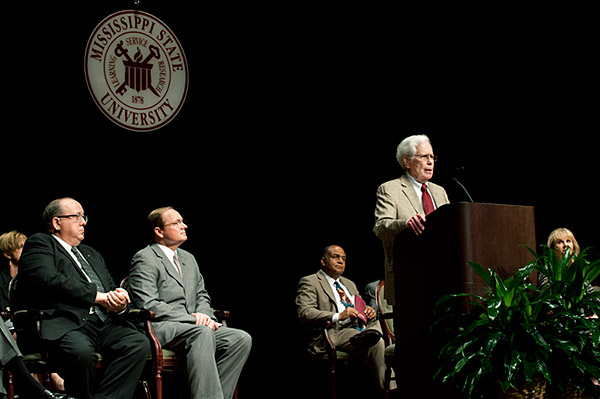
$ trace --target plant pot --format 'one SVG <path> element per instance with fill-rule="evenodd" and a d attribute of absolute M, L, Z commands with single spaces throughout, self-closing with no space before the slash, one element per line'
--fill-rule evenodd
<path fill-rule="evenodd" d="M 551 388 L 547 390 L 549 399 L 582 399 L 582 394 L 580 390 L 570 383 L 569 383 L 565 392 L 561 392 L 556 389 Z"/>
<path fill-rule="evenodd" d="M 497 395 L 498 399 L 547 399 L 546 390 L 546 379 L 539 377 L 533 379 L 532 383 L 526 383 L 521 390 L 514 388 L 510 388 L 505 392 L 503 392 L 499 384 L 497 384 Z"/>

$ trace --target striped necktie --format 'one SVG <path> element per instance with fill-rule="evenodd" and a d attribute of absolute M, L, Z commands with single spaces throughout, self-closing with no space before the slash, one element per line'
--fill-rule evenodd
<path fill-rule="evenodd" d="M 71 247 L 71 250 L 77 259 L 83 271 L 88 277 L 96 286 L 98 292 L 106 292 L 105 287 L 96 273 L 89 263 L 84 259 L 82 255 L 76 247 Z M 104 310 L 101 306 L 95 305 L 94 308 L 94 312 L 96 313 L 100 320 L 104 322 L 107 318 L 107 316 L 104 312 Z"/>

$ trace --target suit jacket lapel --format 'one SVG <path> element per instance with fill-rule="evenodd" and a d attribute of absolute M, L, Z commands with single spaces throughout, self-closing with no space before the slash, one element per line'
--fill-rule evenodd
<path fill-rule="evenodd" d="M 169 259 L 167 259 L 166 255 L 158 245 L 153 243 L 152 248 L 155 253 L 160 259 L 168 275 L 175 279 L 178 283 L 180 285 L 185 289 L 181 276 L 176 272 L 175 268 Z"/>
<path fill-rule="evenodd" d="M 423 204 L 419 199 L 409 179 L 406 175 L 401 175 L 400 179 L 402 186 L 402 190 L 405 195 L 408 199 L 409 202 L 415 211 L 419 214 L 424 214 Z"/>
<path fill-rule="evenodd" d="M 429 191 L 430 191 L 436 206 L 436 209 L 443 205 L 447 203 L 446 200 L 445 195 L 444 195 L 442 190 L 439 190 L 437 186 L 431 185 L 429 187 Z"/>
<path fill-rule="evenodd" d="M 193 270 L 190 269 L 190 265 L 188 265 L 188 258 L 186 254 L 178 250 L 176 250 L 183 278 L 180 277 L 178 281 L 182 281 L 181 282 L 184 288 L 184 292 L 186 301 L 186 306 L 192 313 L 196 309 L 197 301 L 197 280 L 194 274 Z"/>
<path fill-rule="evenodd" d="M 321 285 L 321 287 L 329 299 L 329 301 L 332 303 L 334 310 L 335 308 L 337 312 L 337 302 L 334 295 L 333 290 L 331 286 L 327 280 L 320 271 L 319 273 L 318 271 L 317 275 L 319 282 Z"/>
<path fill-rule="evenodd" d="M 54 238 L 55 245 L 62 254 L 69 259 L 77 273 L 88 283 L 88 278 L 81 268 L 76 262 L 71 254 Z M 108 282 L 105 281 L 97 271 L 96 269 L 89 260 L 89 256 L 83 252 L 78 248 L 79 252 L 81 253 L 84 258 L 92 267 L 98 276 L 101 280 L 105 287 L 105 288 L 109 286 Z"/>
<path fill-rule="evenodd" d="M 181 282 L 185 289 L 185 287 L 186 283 L 191 281 L 191 277 L 188 272 L 188 267 L 186 267 L 186 258 L 185 256 L 181 256 L 182 254 L 180 251 L 176 250 L 176 253 L 178 258 L 179 266 L 181 271 L 181 275 L 179 275 L 175 270 L 173 273 L 178 281 Z"/>
<path fill-rule="evenodd" d="M 346 288 L 351 296 L 357 295 L 359 293 L 357 292 L 352 292 L 353 290 L 351 284 L 349 284 L 350 280 L 349 280 L 344 277 L 340 277 L 340 281 Z"/>

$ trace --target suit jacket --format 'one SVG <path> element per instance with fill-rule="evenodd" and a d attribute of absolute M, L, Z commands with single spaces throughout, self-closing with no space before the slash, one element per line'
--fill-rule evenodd
<path fill-rule="evenodd" d="M 156 315 L 152 323 L 156 334 L 162 345 L 166 345 L 175 338 L 178 323 L 195 324 L 195 317 L 190 313 L 204 313 L 215 319 L 210 297 L 205 288 L 205 283 L 193 254 L 178 248 L 176 252 L 183 274 L 182 278 L 157 243 L 146 247 L 135 254 L 132 260 L 129 278 L 129 290 L 132 302 L 138 307 L 154 311 Z"/>
<path fill-rule="evenodd" d="M 296 304 L 299 321 L 307 326 L 308 342 L 308 348 L 311 353 L 316 354 L 320 354 L 325 353 L 325 346 L 321 334 L 322 323 L 330 321 L 335 313 L 338 313 L 336 298 L 330 285 L 325 276 L 320 272 L 302 278 L 299 282 L 297 290 Z M 340 277 L 340 281 L 348 290 L 350 295 L 358 295 L 359 293 L 355 284 L 350 280 L 344 277 Z M 328 332 L 332 340 L 336 343 L 336 337 L 339 331 L 340 327 L 336 326 Z"/>
<path fill-rule="evenodd" d="M 375 220 L 374 233 L 382 240 L 385 256 L 385 295 L 388 303 L 394 305 L 393 244 L 395 237 L 406 228 L 407 221 L 416 214 L 424 215 L 423 204 L 419 199 L 408 176 L 403 175 L 399 178 L 382 184 L 377 190 L 377 200 L 375 210 Z M 441 186 L 429 182 L 429 190 L 437 208 L 449 203 L 448 195 Z"/>
<path fill-rule="evenodd" d="M 41 323 L 41 335 L 43 339 L 52 340 L 58 339 L 66 333 L 79 327 L 85 323 L 89 317 L 90 307 L 94 305 L 97 289 L 94 283 L 90 283 L 72 257 L 57 240 L 48 234 L 39 233 L 27 238 L 20 260 L 15 305 L 18 309 L 41 309 L 50 316 Z M 111 277 L 101 255 L 91 247 L 81 244 L 77 248 L 95 271 L 102 282 L 107 291 L 114 290 L 116 286 Z M 110 312 L 111 317 L 117 316 L 114 312 Z"/>

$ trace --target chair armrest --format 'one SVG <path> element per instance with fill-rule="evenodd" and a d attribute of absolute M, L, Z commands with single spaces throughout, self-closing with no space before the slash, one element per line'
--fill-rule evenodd
<path fill-rule="evenodd" d="M 330 320 L 325 322 L 321 322 L 321 330 L 328 356 L 334 362 L 337 358 L 337 354 L 335 345 L 329 336 L 328 331 L 333 328 L 333 324 Z"/>
<path fill-rule="evenodd" d="M 217 319 L 225 326 L 227 326 L 227 321 L 230 316 L 230 311 L 226 310 L 214 310 L 214 314 Z"/>
<path fill-rule="evenodd" d="M 163 369 L 163 354 L 162 347 L 159 340 L 156 335 L 151 322 L 155 317 L 155 313 L 156 312 L 144 309 L 129 309 L 127 318 L 132 317 L 136 320 L 143 322 L 143 329 L 150 342 L 150 351 L 152 358 L 153 369 L 159 374 Z"/>
<path fill-rule="evenodd" d="M 32 325 L 32 323 L 36 325 L 39 332 L 39 322 L 47 317 L 44 311 L 36 309 L 27 309 L 25 310 L 19 310 L 11 313 L 11 317 L 16 327 L 21 328 L 25 328 Z"/>
<path fill-rule="evenodd" d="M 144 321 L 153 319 L 155 316 L 155 312 L 146 309 L 134 308 L 129 308 L 123 315 L 127 320 L 134 321 Z"/>
<path fill-rule="evenodd" d="M 41 321 L 45 319 L 47 315 L 44 311 L 36 309 L 26 309 L 11 312 L 11 315 L 17 336 L 18 344 L 19 348 L 24 355 L 36 353 L 40 354 L 42 360 L 46 360 L 47 356 L 46 350 L 40 335 L 41 325 Z"/>

